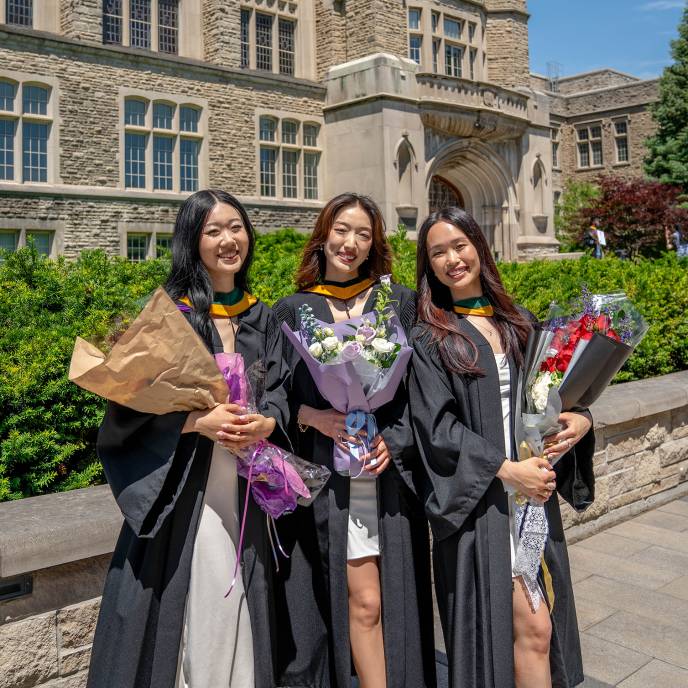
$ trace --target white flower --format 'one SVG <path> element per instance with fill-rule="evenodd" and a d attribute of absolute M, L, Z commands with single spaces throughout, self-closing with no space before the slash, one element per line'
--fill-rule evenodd
<path fill-rule="evenodd" d="M 389 286 L 391 283 L 391 274 L 381 275 L 380 280 L 381 284 L 383 284 Z"/>
<path fill-rule="evenodd" d="M 313 342 L 309 347 L 309 352 L 313 357 L 318 358 L 323 355 L 323 349 L 322 345 L 318 342 Z"/>
<path fill-rule="evenodd" d="M 326 338 L 330 338 L 334 336 L 335 334 L 333 329 L 328 327 L 327 327 L 323 329 L 323 333 Z"/>
<path fill-rule="evenodd" d="M 531 388 L 531 394 L 534 406 L 538 413 L 542 413 L 546 410 L 549 390 L 554 384 L 549 371 L 538 374 Z"/>
<path fill-rule="evenodd" d="M 378 338 L 373 339 L 372 344 L 373 349 L 378 353 L 383 354 L 388 354 L 393 351 L 395 346 L 394 343 L 378 337 Z"/>
<path fill-rule="evenodd" d="M 339 344 L 339 340 L 334 336 L 327 336 L 322 342 L 322 346 L 324 350 L 329 352 L 334 351 L 338 348 Z"/>

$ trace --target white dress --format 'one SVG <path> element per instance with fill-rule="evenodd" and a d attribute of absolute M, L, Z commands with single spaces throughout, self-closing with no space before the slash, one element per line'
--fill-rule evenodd
<path fill-rule="evenodd" d="M 503 422 L 504 441 L 507 454 L 507 458 L 511 458 L 511 436 L 510 419 L 511 411 L 510 404 L 511 390 L 510 367 L 506 354 L 494 353 L 499 375 L 500 395 L 502 408 Z M 512 569 L 514 564 L 516 552 L 518 546 L 519 538 L 516 526 L 514 511 L 514 492 L 507 489 L 508 499 L 511 561 Z"/>
<path fill-rule="evenodd" d="M 234 573 L 240 529 L 240 510 L 238 502 L 238 485 L 235 456 L 215 442 L 203 506 L 194 546 L 176 688 L 254 688 L 254 666 L 252 633 L 246 597 L 240 568 L 233 591 L 226 597 Z"/>

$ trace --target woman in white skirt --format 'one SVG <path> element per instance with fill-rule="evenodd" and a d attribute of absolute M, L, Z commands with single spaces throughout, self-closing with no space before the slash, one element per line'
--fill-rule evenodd
<path fill-rule="evenodd" d="M 277 612 L 281 635 L 279 664 L 282 685 L 349 688 L 352 662 L 362 688 L 421 688 L 434 684 L 434 657 L 429 576 L 429 554 L 426 521 L 411 478 L 416 456 L 409 424 L 405 385 L 401 385 L 393 401 L 374 412 L 380 434 L 370 439 L 372 448 L 360 477 L 337 475 L 332 464 L 335 443 L 345 450 L 352 439 L 346 432 L 345 415 L 337 411 L 320 395 L 304 363 L 289 345 L 284 353 L 292 370 L 290 404 L 293 421 L 291 438 L 298 455 L 331 468 L 332 476 L 311 510 L 303 510 L 280 520 L 280 536 L 291 557 L 281 577 L 284 586 Z M 300 327 L 299 308 L 308 304 L 318 320 L 334 324 L 373 311 L 381 276 L 391 273 L 391 252 L 380 211 L 371 199 L 355 194 L 343 194 L 331 200 L 320 213 L 296 274 L 297 292 L 273 305 L 274 313 L 294 331 Z M 409 289 L 392 284 L 392 306 L 408 333 L 415 319 L 415 294 Z"/>

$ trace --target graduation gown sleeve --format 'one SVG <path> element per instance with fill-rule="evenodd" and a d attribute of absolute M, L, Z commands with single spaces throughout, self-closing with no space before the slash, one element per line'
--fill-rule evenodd
<path fill-rule="evenodd" d="M 564 455 L 557 462 L 554 467 L 556 475 L 557 491 L 576 511 L 584 511 L 594 502 L 595 482 L 593 467 L 593 459 L 595 448 L 595 436 L 593 426 L 585 436 Z M 589 417 L 592 422 L 592 417 L 587 409 L 577 410 L 575 411 Z"/>
<path fill-rule="evenodd" d="M 416 330 L 413 340 L 414 351 L 409 379 L 410 412 L 419 451 L 430 481 L 432 490 L 425 505 L 436 537 L 442 539 L 459 530 L 486 493 L 506 458 L 503 451 L 464 425 L 458 418 L 471 417 L 470 408 L 461 408 L 462 403 L 468 406 L 468 399 L 458 399 L 442 363 L 437 348 L 432 342 L 428 333 Z"/>
<path fill-rule="evenodd" d="M 106 413 L 98 435 L 97 452 L 103 465 L 107 480 L 127 523 L 137 537 L 146 538 L 155 537 L 167 515 L 171 512 L 186 481 L 198 435 L 181 435 L 188 413 L 179 412 L 160 415 L 144 414 L 112 402 L 108 402 Z"/>
<path fill-rule="evenodd" d="M 287 391 L 290 386 L 290 369 L 283 355 L 284 344 L 279 322 L 275 314 L 266 307 L 265 348 L 265 358 L 264 362 L 266 370 L 265 389 L 264 398 L 259 410 L 263 415 L 275 419 L 276 423 L 275 429 L 269 438 L 272 442 L 286 449 L 292 449 L 288 434 L 290 418 L 290 410 Z"/>

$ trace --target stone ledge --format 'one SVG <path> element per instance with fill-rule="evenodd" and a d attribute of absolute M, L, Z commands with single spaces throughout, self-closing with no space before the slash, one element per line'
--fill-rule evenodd
<path fill-rule="evenodd" d="M 659 377 L 614 385 L 608 388 L 591 408 L 596 427 L 620 424 L 642 417 L 646 417 L 688 405 L 688 370 Z"/>
<path fill-rule="evenodd" d="M 0 579 L 112 553 L 122 522 L 122 517 L 107 485 L 69 491 L 0 504 Z M 591 409 L 597 427 L 601 429 L 610 425 L 617 425 L 682 408 L 688 407 L 688 370 L 657 378 L 621 384 L 609 387 Z M 647 499 L 629 509 L 629 511 L 647 508 Z M 619 513 L 612 518 L 623 518 L 624 510 L 613 509 Z M 653 496 L 651 503 L 663 497 Z M 601 520 L 598 527 L 605 527 Z M 595 527 L 586 524 L 585 528 Z"/>
<path fill-rule="evenodd" d="M 108 485 L 34 497 L 0 504 L 0 579 L 112 552 L 122 523 L 122 517 Z"/>

